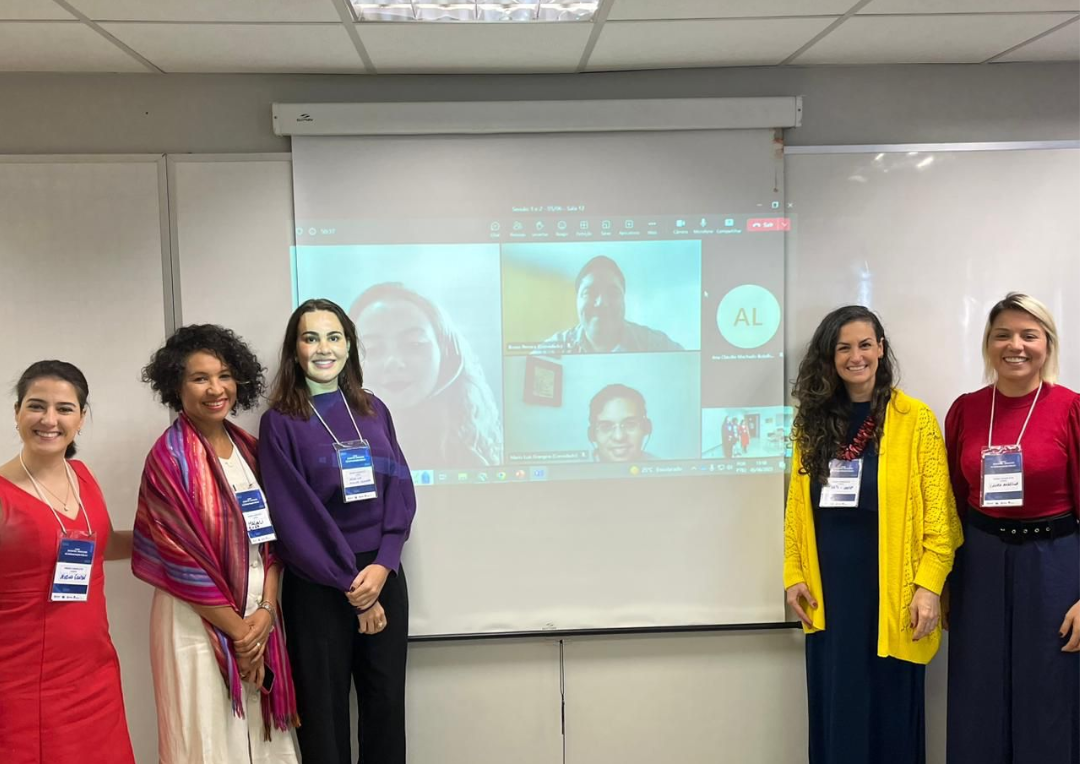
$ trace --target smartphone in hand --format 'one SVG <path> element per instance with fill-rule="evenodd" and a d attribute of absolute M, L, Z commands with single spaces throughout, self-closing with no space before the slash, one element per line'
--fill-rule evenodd
<path fill-rule="evenodd" d="M 274 673 L 269 666 L 264 664 L 264 675 L 261 690 L 266 693 L 270 693 L 273 688 L 275 677 Z"/>

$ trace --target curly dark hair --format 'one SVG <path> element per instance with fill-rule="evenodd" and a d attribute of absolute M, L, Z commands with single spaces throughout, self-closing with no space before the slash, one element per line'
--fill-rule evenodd
<path fill-rule="evenodd" d="M 898 366 L 880 320 L 873 312 L 863 306 L 849 305 L 834 310 L 821 321 L 808 345 L 793 386 L 792 395 L 800 403 L 793 423 L 793 437 L 801 453 L 800 472 L 823 485 L 827 483 L 830 462 L 847 442 L 852 403 L 835 367 L 836 346 L 842 327 L 853 322 L 865 322 L 872 325 L 876 337 L 884 346 L 884 353 L 878 364 L 870 408 L 875 424 L 874 441 L 880 445 L 888 403 L 898 376 Z"/>
<path fill-rule="evenodd" d="M 257 406 L 265 390 L 265 369 L 245 341 L 231 330 L 214 324 L 199 324 L 181 327 L 168 338 L 165 344 L 154 353 L 148 365 L 142 369 L 141 380 L 148 383 L 164 404 L 178 412 L 182 410 L 180 391 L 183 383 L 187 360 L 194 352 L 206 352 L 216 357 L 231 370 L 237 383 L 237 398 L 231 413 L 235 414 L 238 409 L 249 410 Z"/>

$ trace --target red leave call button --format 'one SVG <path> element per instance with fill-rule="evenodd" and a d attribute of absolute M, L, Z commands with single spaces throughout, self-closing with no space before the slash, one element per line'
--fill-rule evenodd
<path fill-rule="evenodd" d="M 753 218 L 748 220 L 746 226 L 748 232 L 761 232 L 784 231 L 789 231 L 791 226 L 790 218 L 782 217 L 776 218 Z"/>

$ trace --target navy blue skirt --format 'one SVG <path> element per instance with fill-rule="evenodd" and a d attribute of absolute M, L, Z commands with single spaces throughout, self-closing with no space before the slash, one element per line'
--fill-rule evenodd
<path fill-rule="evenodd" d="M 947 764 L 1080 764 L 1080 654 L 1060 652 L 1065 641 L 1058 634 L 1067 610 L 1080 599 L 1080 534 L 1013 544 L 965 522 L 965 538 L 949 581 L 951 598 L 949 644 Z"/>
<path fill-rule="evenodd" d="M 826 613 L 826 630 L 805 637 L 809 711 L 809 764 L 925 764 L 925 666 L 891 658 L 877 657 L 878 613 L 878 512 L 859 509 L 816 509 L 815 524 Z"/>

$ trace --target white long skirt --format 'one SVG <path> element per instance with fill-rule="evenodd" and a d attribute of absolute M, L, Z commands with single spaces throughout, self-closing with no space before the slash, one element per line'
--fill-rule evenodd
<path fill-rule="evenodd" d="M 259 689 L 248 683 L 243 684 L 244 719 L 233 714 L 231 699 L 201 617 L 187 603 L 156 589 L 151 611 L 150 648 L 157 711 L 160 764 L 298 764 L 298 758 L 292 733 L 272 729 L 272 741 L 265 741 Z M 245 617 L 253 613 L 262 597 L 264 570 L 258 550 L 252 546 Z"/>

